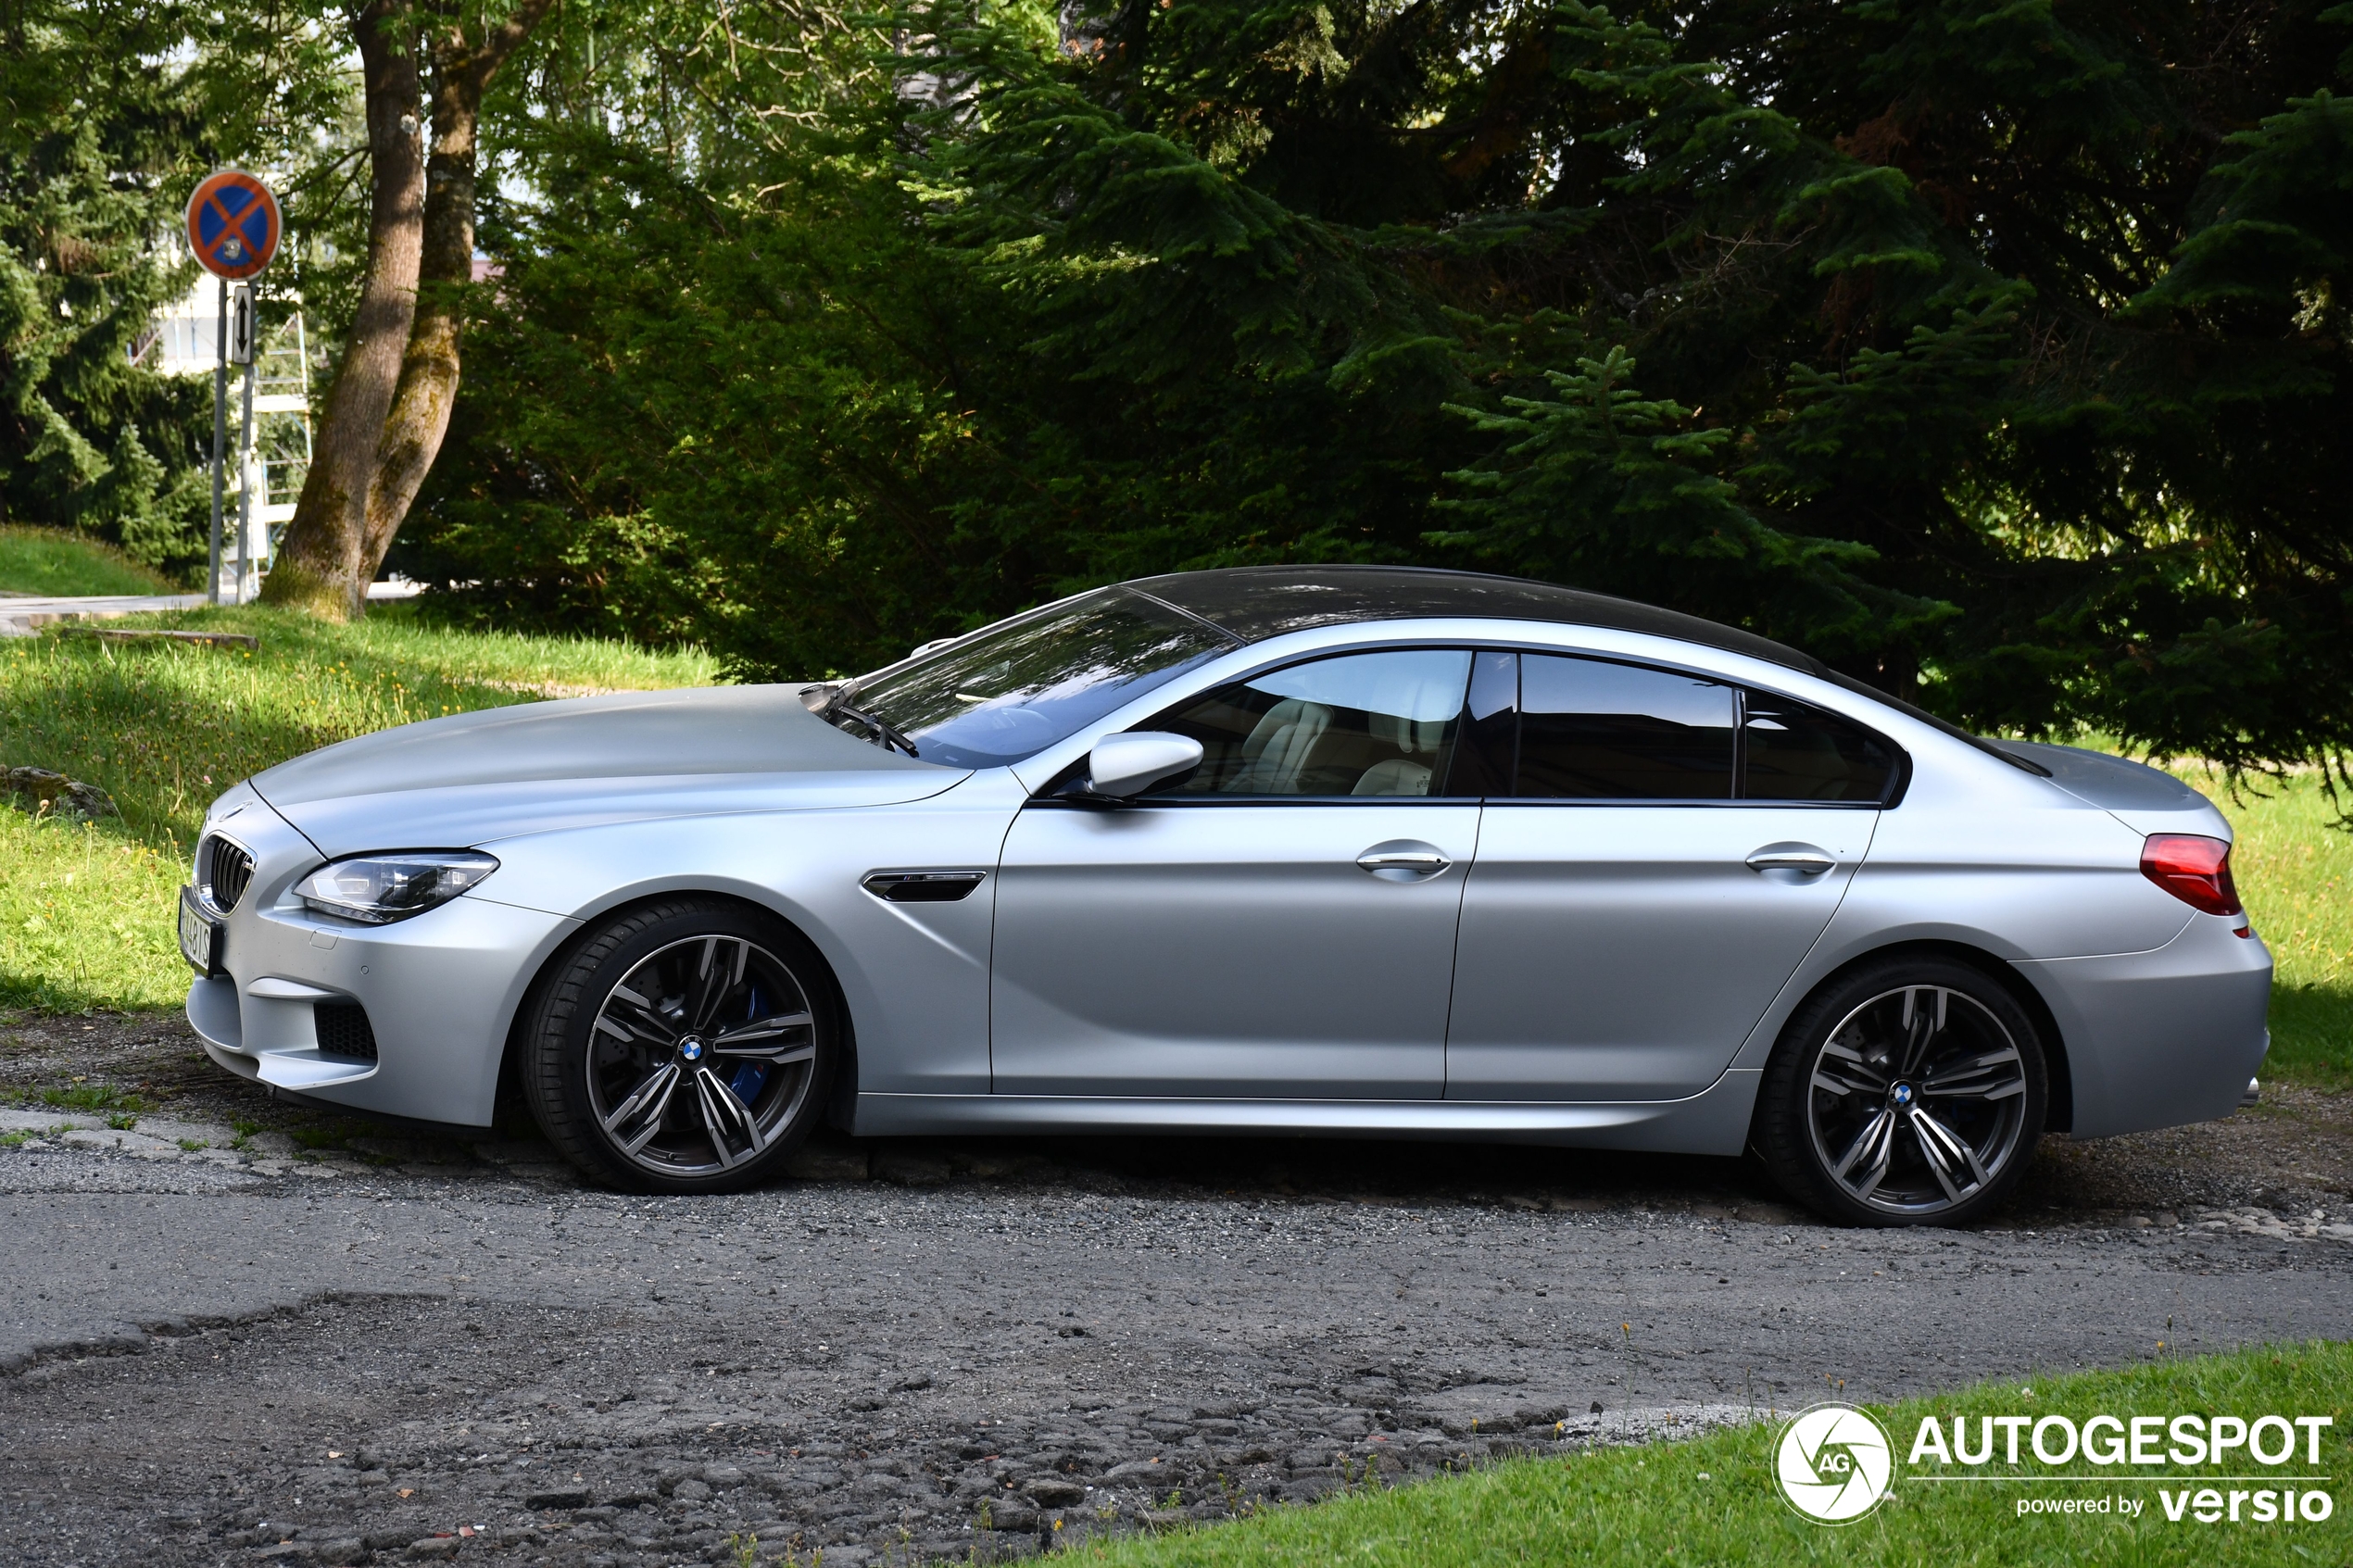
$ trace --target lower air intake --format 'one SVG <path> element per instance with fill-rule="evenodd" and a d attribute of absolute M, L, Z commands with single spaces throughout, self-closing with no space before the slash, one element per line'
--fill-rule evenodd
<path fill-rule="evenodd" d="M 371 1061 L 378 1060 L 378 1047 L 366 1010 L 358 1004 L 316 1003 L 313 1010 L 319 1050 L 324 1055 Z"/>

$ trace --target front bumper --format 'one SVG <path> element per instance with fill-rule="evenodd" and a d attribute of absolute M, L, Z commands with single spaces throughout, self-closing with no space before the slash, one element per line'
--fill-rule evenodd
<path fill-rule="evenodd" d="M 224 826 L 256 859 L 254 881 L 225 921 L 223 978 L 195 978 L 186 1003 L 187 1018 L 215 1061 L 241 1076 L 363 1111 L 473 1126 L 490 1124 L 505 1042 L 531 978 L 578 922 L 468 894 L 408 921 L 377 927 L 317 916 L 288 894 L 293 883 L 323 861 L 308 841 L 254 797 Z M 377 1044 L 373 1061 L 321 1052 L 317 1024 L 319 1005 L 363 1007 Z"/>
<path fill-rule="evenodd" d="M 486 1127 L 492 1120 L 498 1070 L 510 1027 L 532 975 L 576 922 L 465 896 L 423 915 L 387 927 L 359 927 L 276 909 L 229 923 L 227 979 L 195 979 L 186 1006 L 189 1021 L 217 1061 L 244 1076 L 359 1110 L 430 1121 Z M 316 1007 L 355 1003 L 365 1009 L 378 1046 L 372 1062 L 320 1051 Z"/>

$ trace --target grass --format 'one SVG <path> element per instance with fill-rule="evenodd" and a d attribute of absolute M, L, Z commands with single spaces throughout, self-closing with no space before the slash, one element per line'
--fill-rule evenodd
<path fill-rule="evenodd" d="M 665 687 L 714 682 L 717 663 L 699 652 L 655 653 L 615 643 L 462 633 L 426 627 L 396 606 L 345 628 L 258 608 L 203 610 L 117 622 L 255 633 L 258 654 L 196 645 L 115 645 L 63 633 L 0 641 L 0 765 L 44 766 L 106 787 L 122 809 L 122 821 L 82 825 L 0 807 L 0 1005 L 58 1010 L 167 1009 L 180 1005 L 188 981 L 171 930 L 171 910 L 206 806 L 233 781 L 325 744 L 410 721 L 594 689 Z"/>
<path fill-rule="evenodd" d="M 1956 1395 L 1871 1408 L 1894 1440 L 1898 1474 L 1892 1499 L 1866 1519 L 1838 1529 L 1809 1523 L 1782 1502 L 1771 1476 L 1777 1423 L 1724 1430 L 1692 1440 L 1524 1461 L 1398 1489 L 1361 1491 L 1309 1508 L 1280 1508 L 1228 1524 L 1083 1546 L 1070 1559 L 1118 1568 L 1464 1568 L 1485 1564 L 2344 1564 L 2353 1551 L 2353 1513 L 2341 1501 L 2326 1523 L 2208 1524 L 2168 1522 L 2154 1483 L 2121 1483 L 2079 1461 L 2063 1471 L 2102 1475 L 2104 1484 L 1924 1482 L 1935 1464 L 1903 1464 L 1921 1419 L 1990 1415 L 2167 1415 L 2184 1412 L 2334 1416 L 2317 1470 L 2300 1462 L 2277 1473 L 2342 1475 L 2352 1456 L 2353 1345 L 2316 1342 L 2187 1360 L 2164 1360 L 2121 1371 L 1986 1384 Z M 2145 1497 L 2141 1516 L 2017 1514 L 2020 1498 Z M 2169 1489 L 2208 1485 L 2196 1477 L 2261 1472 L 2261 1465 L 2164 1469 Z M 1976 1474 L 2016 1475 L 2035 1468 L 1992 1464 Z"/>
<path fill-rule="evenodd" d="M 137 1114 L 155 1108 L 136 1093 L 114 1085 L 87 1084 L 83 1078 L 75 1078 L 69 1086 L 40 1088 L 0 1088 L 0 1104 L 38 1105 L 53 1110 L 105 1114 L 110 1126 L 118 1124 L 115 1130 L 129 1130 Z"/>
<path fill-rule="evenodd" d="M 0 527 L 0 591 L 46 596 L 147 595 L 180 591 L 162 576 L 129 559 L 112 546 L 59 530 L 16 526 Z"/>

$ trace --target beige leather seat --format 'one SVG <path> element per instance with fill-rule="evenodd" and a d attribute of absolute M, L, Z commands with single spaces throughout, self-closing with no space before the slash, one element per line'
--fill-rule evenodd
<path fill-rule="evenodd" d="M 1365 770 L 1351 793 L 1356 796 L 1428 796 L 1432 779 L 1432 766 L 1415 758 L 1433 758 L 1444 736 L 1445 720 L 1416 721 L 1395 714 L 1375 713 L 1367 715 L 1367 727 L 1373 738 L 1406 753 L 1406 757 L 1378 761 Z"/>
<path fill-rule="evenodd" d="M 1316 745 L 1330 726 L 1333 713 L 1329 706 L 1289 697 L 1277 703 L 1257 722 L 1243 746 L 1244 766 L 1225 788 L 1227 792 L 1249 794 L 1299 794 L 1300 780 Z"/>
<path fill-rule="evenodd" d="M 1359 779 L 1351 793 L 1359 797 L 1428 796 L 1433 775 L 1430 767 L 1402 759 L 1392 759 L 1375 763 Z"/>

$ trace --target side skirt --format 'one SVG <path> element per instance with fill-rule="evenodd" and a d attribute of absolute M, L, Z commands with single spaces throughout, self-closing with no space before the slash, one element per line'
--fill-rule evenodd
<path fill-rule="evenodd" d="M 1733 1068 L 1700 1095 L 1676 1101 L 1602 1103 L 1485 1102 L 1430 1100 L 1235 1100 L 860 1093 L 853 1132 L 862 1136 L 1033 1134 L 1076 1135 L 1112 1131 L 1140 1134 L 1398 1138 L 1505 1142 L 1736 1157 L 1745 1146 L 1762 1070 Z"/>

